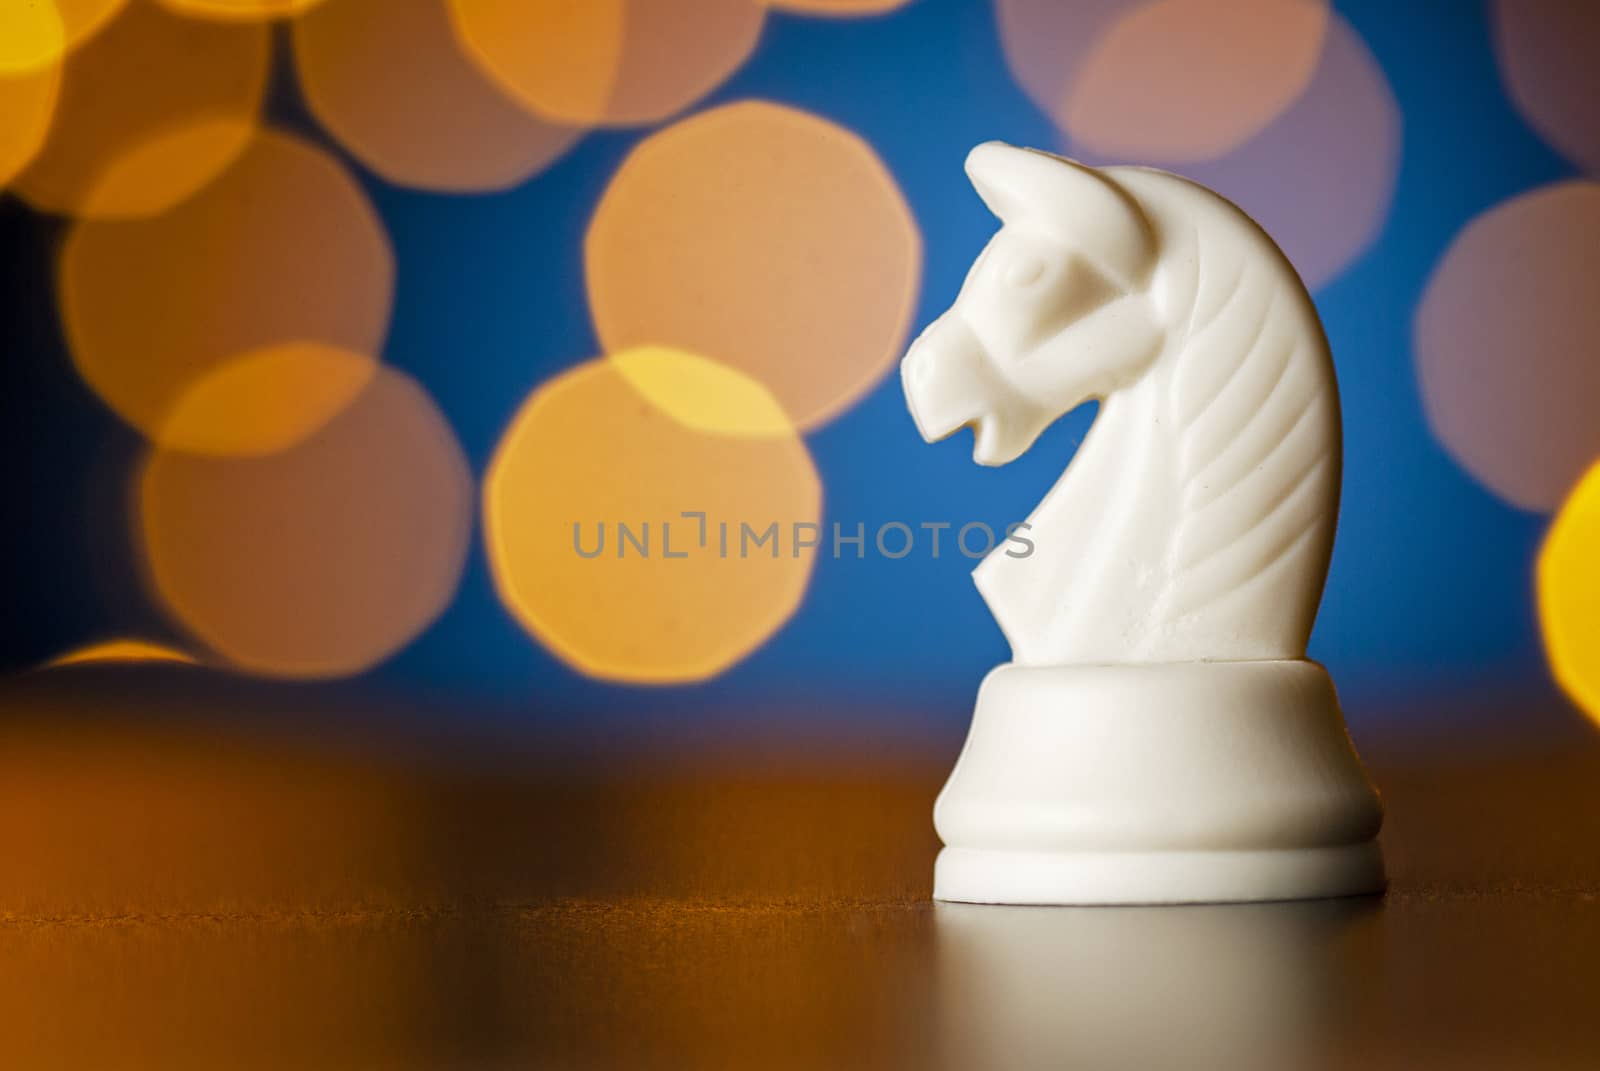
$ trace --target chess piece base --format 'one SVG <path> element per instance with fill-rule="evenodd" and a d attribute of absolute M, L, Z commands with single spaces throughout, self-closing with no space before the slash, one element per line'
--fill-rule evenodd
<path fill-rule="evenodd" d="M 946 846 L 936 864 L 934 897 L 946 901 L 1024 904 L 1149 904 L 1302 899 L 1378 892 L 1386 881 L 1377 836 L 1383 809 L 1349 739 L 1332 682 L 1321 665 L 1308 661 L 1050 667 L 1002 665 L 983 682 L 967 743 L 935 807 L 935 825 Z"/>

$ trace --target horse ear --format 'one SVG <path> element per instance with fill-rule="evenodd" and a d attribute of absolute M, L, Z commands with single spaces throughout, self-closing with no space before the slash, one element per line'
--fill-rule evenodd
<path fill-rule="evenodd" d="M 1024 228 L 1039 228 L 1087 258 L 1127 290 L 1144 278 L 1157 257 L 1156 242 L 1148 219 L 1134 198 L 1120 185 L 1100 171 L 1059 156 L 994 141 L 976 146 L 967 157 L 966 171 L 980 197 L 1001 221 Z"/>

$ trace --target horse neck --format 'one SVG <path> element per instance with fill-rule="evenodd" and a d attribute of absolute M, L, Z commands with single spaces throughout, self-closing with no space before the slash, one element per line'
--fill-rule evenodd
<path fill-rule="evenodd" d="M 1162 173 L 1117 169 L 1152 213 L 1166 249 L 1151 295 L 1170 323 L 1169 344 L 1142 378 L 1108 398 L 1069 467 L 1029 517 L 1035 553 L 1022 560 L 991 554 L 974 577 L 1022 664 L 1302 658 L 1329 560 L 1338 501 L 1340 439 L 1337 395 L 1327 343 L 1309 298 L 1271 245 L 1238 210 L 1207 191 Z"/>
<path fill-rule="evenodd" d="M 1176 525 L 1178 443 L 1162 416 L 1168 391 L 1166 363 L 1160 359 L 1143 378 L 1103 400 L 1092 427 L 1061 476 L 1027 519 L 1035 553 L 1027 559 L 1011 559 L 998 550 L 975 571 L 975 580 L 1012 645 L 1016 661 L 1030 664 L 1125 661 L 1129 652 L 1125 640 L 1140 615 L 1146 616 L 1158 600 L 1168 542 Z"/>
<path fill-rule="evenodd" d="M 1094 539 L 1085 549 L 1084 571 L 1091 574 L 1117 571 L 1118 561 L 1136 556 L 1147 562 L 1161 560 L 1164 545 L 1176 522 L 1177 488 L 1180 475 L 1181 445 L 1172 420 L 1166 419 L 1173 358 L 1163 355 L 1139 380 L 1102 400 L 1099 414 L 1076 455 L 1035 511 L 1042 534 L 1054 534 L 1069 528 L 1091 531 Z"/>

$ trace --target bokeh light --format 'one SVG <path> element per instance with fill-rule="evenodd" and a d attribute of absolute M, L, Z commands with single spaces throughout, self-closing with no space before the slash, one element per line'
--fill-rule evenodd
<path fill-rule="evenodd" d="M 249 144 L 257 129 L 255 121 L 233 116 L 200 118 L 161 128 L 142 141 L 129 146 L 103 163 L 94 181 L 73 208 L 74 214 L 87 219 L 144 219 L 176 207 L 233 163 Z"/>
<path fill-rule="evenodd" d="M 356 398 L 376 373 L 378 362 L 371 356 L 316 342 L 296 341 L 271 345 L 224 361 L 180 392 L 153 438 L 162 445 L 194 453 L 229 455 L 273 453 L 297 444 L 328 422 Z"/>
<path fill-rule="evenodd" d="M 764 0 L 770 8 L 808 14 L 830 16 L 847 16 L 885 13 L 905 6 L 911 0 Z"/>
<path fill-rule="evenodd" d="M 1053 120 L 1058 128 L 1065 129 L 1067 110 L 1076 79 L 1103 34 L 1144 0 L 1074 0 L 1068 4 L 1058 0 L 994 0 L 1004 55 L 1010 74 L 1038 108 Z"/>
<path fill-rule="evenodd" d="M 132 637 L 107 640 L 76 648 L 49 661 L 44 668 L 56 668 L 80 665 L 145 663 L 164 663 L 198 665 L 198 660 L 191 654 L 170 646 Z"/>
<path fill-rule="evenodd" d="M 0 78 L 35 73 L 58 62 L 66 47 L 66 34 L 63 19 L 53 0 L 13 0 L 0 6 Z"/>
<path fill-rule="evenodd" d="M 1490 0 L 1497 55 L 1512 100 L 1529 125 L 1558 150 L 1591 173 L 1600 173 L 1600 123 L 1596 123 L 1596 104 L 1600 96 L 1600 4 L 1570 0 Z"/>
<path fill-rule="evenodd" d="M 1400 111 L 1386 76 L 1360 36 L 1338 15 L 1329 20 L 1320 62 L 1310 85 L 1294 104 L 1258 135 L 1220 159 L 1183 166 L 1182 173 L 1223 193 L 1256 219 L 1281 247 L 1308 286 L 1315 288 L 1332 281 L 1374 243 L 1389 217 L 1398 176 L 1401 139 Z"/>
<path fill-rule="evenodd" d="M 60 301 L 73 359 L 85 380 L 113 410 L 152 439 L 187 449 L 249 453 L 281 448 L 312 429 L 352 395 L 371 369 L 318 352 L 318 344 L 364 355 L 380 352 L 391 307 L 394 267 L 386 235 L 364 194 L 337 162 L 321 151 L 288 135 L 262 129 L 232 167 L 200 193 L 163 215 L 139 221 L 81 221 L 68 237 L 61 259 Z M 172 408 L 186 389 L 226 361 L 252 356 L 230 379 L 211 384 L 209 402 L 227 402 L 226 411 L 195 408 L 176 420 Z"/>
<path fill-rule="evenodd" d="M 1356 31 L 1321 0 L 1234 0 L 1219 4 L 1190 0 L 1089 0 L 1064 5 L 1051 0 L 996 0 L 1004 54 L 1017 82 L 1063 132 L 1066 153 L 1096 163 L 1174 165 L 1184 174 L 1221 191 L 1264 225 L 1312 288 L 1328 283 L 1372 244 L 1388 216 L 1399 168 L 1400 110 L 1382 69 Z"/>
<path fill-rule="evenodd" d="M 514 417 L 489 467 L 484 486 L 485 535 L 497 591 L 512 615 L 545 647 L 587 675 L 619 681 L 664 683 L 707 679 L 747 656 L 788 620 L 803 599 L 815 553 L 795 544 L 819 541 L 811 534 L 794 539 L 795 525 L 819 525 L 822 491 L 811 457 L 775 398 L 753 379 L 696 355 L 655 347 L 584 363 L 542 386 Z M 776 523 L 776 540 L 748 550 L 741 524 L 760 536 Z M 622 540 L 619 522 L 638 538 L 648 524 L 648 555 Z M 604 546 L 594 552 L 604 524 Z"/>
<path fill-rule="evenodd" d="M 139 217 L 164 211 L 194 193 L 225 168 L 243 151 L 260 107 L 268 71 L 269 39 L 265 28 L 182 18 L 143 0 L 131 4 L 66 58 L 60 98 L 48 139 L 30 167 L 15 180 L 15 189 L 34 206 L 45 211 L 100 217 Z M 143 151 L 138 166 L 123 165 L 114 182 L 107 176 L 127 154 Z"/>
<path fill-rule="evenodd" d="M 1576 479 L 1600 453 L 1600 301 L 1596 300 L 1595 279 L 1600 277 L 1600 183 L 1571 180 L 1514 197 L 1473 220 L 1452 243 L 1427 286 L 1415 320 L 1415 351 L 1422 398 L 1431 429 L 1458 463 L 1503 500 L 1527 510 L 1548 511 L 1560 504 Z"/>
<path fill-rule="evenodd" d="M 328 0 L 156 0 L 172 10 L 186 15 L 218 19 L 253 21 L 283 18 L 297 15 L 324 4 Z M 395 2 L 391 7 L 398 8 L 406 5 Z"/>
<path fill-rule="evenodd" d="M 1104 33 L 1074 79 L 1064 109 L 1053 112 L 1074 142 L 1096 153 L 1159 163 L 1182 163 L 1215 158 L 1244 143 L 1285 110 L 1308 85 L 1320 56 L 1329 13 L 1323 0 L 1157 0 L 1133 8 Z"/>
<path fill-rule="evenodd" d="M 302 87 L 312 111 L 360 160 L 390 182 L 434 191 L 483 191 L 507 188 L 528 178 L 564 153 L 581 136 L 581 129 L 539 119 L 506 96 L 466 55 L 453 30 L 445 0 L 331 0 L 294 22 L 293 43 Z"/>
<path fill-rule="evenodd" d="M 133 0 L 54 0 L 63 22 L 65 48 L 69 51 L 96 33 L 128 5 Z"/>
<path fill-rule="evenodd" d="M 1556 516 L 1539 555 L 1536 577 L 1539 615 L 1548 659 L 1557 681 L 1591 718 L 1600 723 L 1600 462 L 1591 466 Z"/>
<path fill-rule="evenodd" d="M 152 453 L 138 486 L 142 542 L 154 589 L 164 605 L 199 640 L 239 667 L 266 675 L 312 678 L 349 675 L 373 666 L 411 640 L 445 608 L 456 590 L 467 550 L 472 508 L 472 477 L 454 435 L 426 393 L 408 376 L 383 366 L 364 391 L 336 418 L 288 450 L 264 456 L 217 458 L 164 449 Z"/>
<path fill-rule="evenodd" d="M 665 347 L 643 347 L 612 356 L 612 365 L 640 395 L 668 416 L 691 429 L 723 435 L 753 437 L 789 437 L 794 427 L 784 410 L 761 384 L 716 362 Z"/>
<path fill-rule="evenodd" d="M 1073 0 L 995 0 L 1002 46 L 1010 72 L 1029 97 L 1084 154 L 1171 164 L 1214 158 L 1243 144 L 1289 107 L 1308 84 L 1317 65 L 1329 19 L 1326 0 Z"/>
<path fill-rule="evenodd" d="M 872 149 L 856 135 L 820 117 L 777 104 L 751 101 L 703 112 L 657 133 L 638 146 L 615 175 L 597 210 L 585 242 L 586 276 L 596 330 L 608 352 L 655 344 L 678 347 L 743 371 L 771 389 L 797 426 L 810 429 L 837 414 L 874 386 L 899 358 L 914 307 L 921 271 L 921 236 L 897 184 Z"/>
<path fill-rule="evenodd" d="M 62 67 L 58 60 L 37 70 L 13 74 L 0 74 L 0 187 L 5 186 L 33 160 L 46 142 L 59 96 Z"/>
<path fill-rule="evenodd" d="M 449 0 L 457 27 L 470 52 L 502 87 L 538 115 L 575 126 L 655 123 L 685 108 L 720 84 L 747 59 L 759 36 L 766 9 L 756 0 L 597 0 Z"/>

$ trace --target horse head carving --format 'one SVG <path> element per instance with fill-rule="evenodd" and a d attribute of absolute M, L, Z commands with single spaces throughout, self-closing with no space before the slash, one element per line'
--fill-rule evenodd
<path fill-rule="evenodd" d="M 901 364 L 904 387 L 917 428 L 930 442 L 972 426 L 976 462 L 1000 466 L 1024 454 L 1055 418 L 1094 398 L 1101 411 L 1062 477 L 1029 518 L 1035 552 L 1024 559 L 995 552 L 973 574 L 1022 665 L 1303 659 L 1330 557 L 1338 503 L 1341 455 L 1337 392 L 1327 341 L 1305 287 L 1276 246 L 1242 211 L 1206 188 L 1165 172 L 1131 167 L 1096 169 L 1044 153 L 989 142 L 972 151 L 966 166 L 974 187 L 1004 225 L 977 259 L 953 306 L 917 339 Z"/>

